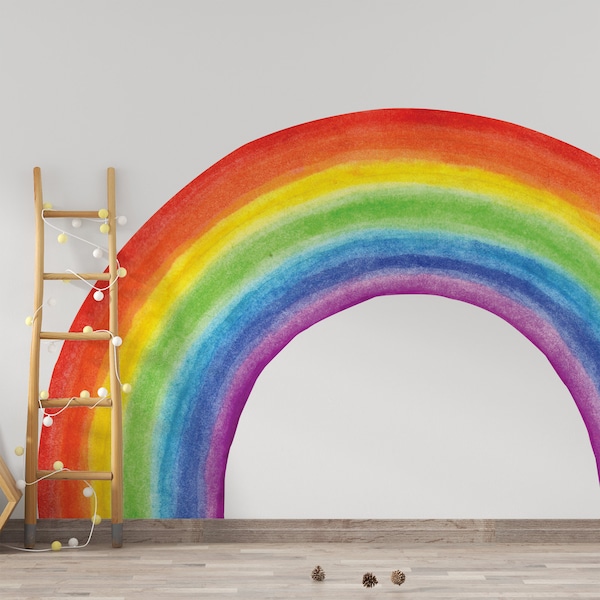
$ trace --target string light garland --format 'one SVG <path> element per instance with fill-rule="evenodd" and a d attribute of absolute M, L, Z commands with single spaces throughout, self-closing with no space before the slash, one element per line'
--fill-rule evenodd
<path fill-rule="evenodd" d="M 77 397 L 73 396 L 68 400 L 65 406 L 52 413 L 46 413 L 42 405 L 42 400 L 47 399 L 49 394 L 45 391 L 40 393 L 40 398 L 39 402 L 40 408 L 44 410 L 43 414 L 42 423 L 45 427 L 49 427 L 53 425 L 54 419 L 69 407 L 72 403 L 78 401 Z M 98 391 L 98 398 L 97 402 L 90 406 L 84 406 L 91 410 L 95 408 L 104 400 L 110 399 L 107 388 L 101 387 Z M 86 389 L 81 391 L 79 398 L 90 398 L 90 393 Z M 44 393 L 45 398 L 41 397 Z"/>
<path fill-rule="evenodd" d="M 95 290 L 93 296 L 96 301 L 102 301 L 104 298 L 104 293 L 109 290 L 115 283 L 118 279 L 127 276 L 127 270 L 121 266 L 117 258 L 117 263 L 118 267 L 116 270 L 116 277 L 106 286 L 101 288 L 96 285 L 92 284 L 77 273 L 70 269 L 66 269 L 66 272 L 72 274 L 80 280 L 91 288 Z"/>
<path fill-rule="evenodd" d="M 38 314 L 46 303 L 49 307 L 55 307 L 57 303 L 56 298 L 50 297 L 35 310 L 32 316 L 27 316 L 24 323 L 28 326 L 32 326 Z"/>
<path fill-rule="evenodd" d="M 96 492 L 92 485 L 88 481 L 84 480 L 85 486 L 81 493 L 87 498 L 94 497 L 94 508 L 92 517 L 90 518 L 91 524 L 90 531 L 87 539 L 84 544 L 79 544 L 79 540 L 75 537 L 68 538 L 67 549 L 78 549 L 85 548 L 90 542 L 93 536 L 94 528 L 101 523 L 102 519 L 98 513 L 98 500 Z M 69 469 L 64 467 L 61 461 L 55 461 L 54 465 L 54 470 L 50 473 L 39 478 L 31 483 L 21 479 L 16 482 L 17 488 L 23 491 L 26 486 L 33 485 L 62 471 L 69 471 Z M 51 543 L 50 548 L 36 549 L 23 548 L 5 544 L 0 544 L 5 547 L 25 552 L 40 553 L 38 552 L 60 551 L 64 546 L 58 539 Z M 19 446 L 14 450 L 17 455 L 17 449 L 24 449 Z"/>
<path fill-rule="evenodd" d="M 114 334 L 109 330 L 105 330 L 101 329 L 94 331 L 99 332 L 108 333 L 111 337 L 111 341 L 115 355 L 115 359 L 116 359 L 117 352 L 117 348 L 121 346 L 124 340 L 119 336 Z M 118 369 L 116 369 L 115 372 L 116 378 L 120 385 L 122 390 L 126 393 L 130 393 L 132 388 L 130 384 L 122 382 Z M 118 361 L 115 360 L 115 363 L 118 364 Z"/>
<path fill-rule="evenodd" d="M 44 203 L 41 215 L 44 224 L 54 230 L 59 232 L 57 238 L 60 244 L 66 243 L 70 237 L 91 245 L 97 248 L 97 244 L 93 243 L 86 239 L 71 233 L 67 234 L 65 230 L 49 222 L 44 213 L 48 210 L 53 210 L 52 204 Z M 110 227 L 108 223 L 109 212 L 103 208 L 98 211 L 98 219 L 88 218 L 84 220 L 97 222 L 102 221 L 99 229 L 101 233 L 105 234 L 110 231 Z M 82 219 L 73 219 L 71 223 L 75 229 L 79 229 L 82 225 Z M 127 222 L 127 218 L 123 216 L 119 216 L 116 220 L 119 225 L 125 225 Z M 101 254 L 97 256 L 94 252 L 93 254 L 96 258 L 100 258 Z M 107 248 L 102 250 L 108 252 Z"/>
<path fill-rule="evenodd" d="M 77 235 L 66 231 L 52 224 L 45 216 L 45 211 L 53 210 L 52 204 L 44 202 L 41 214 L 43 224 L 58 232 L 57 240 L 59 244 L 66 244 L 70 237 L 93 247 L 92 256 L 97 259 L 102 258 L 109 253 L 108 249 Z M 89 482 L 85 481 L 86 486 L 83 490 L 83 495 L 88 498 L 94 497 L 94 510 L 91 519 L 91 528 L 87 541 L 80 546 L 78 539 L 74 537 L 69 538 L 66 548 L 72 549 L 85 547 L 90 543 L 95 526 L 99 525 L 102 519 L 98 513 L 98 498 L 95 490 Z M 93 298 L 97 301 L 102 301 L 107 291 L 121 278 L 127 276 L 127 269 L 121 266 L 117 257 L 116 262 L 117 267 L 114 276 L 106 286 L 100 287 L 91 283 L 70 268 L 65 271 L 94 289 Z M 42 424 L 46 427 L 52 426 L 56 417 L 79 399 L 75 395 L 69 398 L 63 407 L 48 414 L 41 403 L 49 398 L 48 392 L 44 390 L 39 393 L 39 408 L 43 411 Z M 28 482 L 21 478 L 16 482 L 17 488 L 23 491 L 28 486 L 36 484 L 63 471 L 69 471 L 61 460 L 56 460 L 53 464 L 53 471 L 33 481 Z M 99 229 L 101 233 L 106 234 L 110 232 L 110 226 L 108 221 L 109 211 L 101 208 L 98 212 L 98 219 L 85 218 L 89 221 L 101 221 Z M 84 404 L 88 409 L 93 410 L 100 404 L 110 399 L 110 392 L 105 386 L 97 389 L 98 399 L 92 405 Z M 32 316 L 26 317 L 25 324 L 31 327 L 40 314 L 44 304 L 55 306 L 57 301 L 53 298 L 49 298 L 46 302 L 37 307 Z M 60 541 L 55 540 L 48 549 L 13 548 L 21 551 L 34 552 L 61 551 L 64 546 Z M 114 353 L 116 358 L 117 348 L 121 346 L 123 342 L 121 337 L 108 330 L 97 330 L 109 334 Z M 127 393 L 131 391 L 131 384 L 122 382 L 117 370 L 116 377 L 122 390 Z M 71 223 L 72 229 L 80 229 L 84 223 L 81 218 L 72 218 Z M 80 399 L 88 399 L 92 396 L 88 390 L 82 390 L 79 395 Z M 117 225 L 123 225 L 127 224 L 127 217 L 120 216 L 116 218 Z M 24 456 L 25 450 L 21 445 L 14 449 L 17 456 Z M 93 327 L 88 325 L 83 328 L 83 333 L 88 334 L 94 333 Z M 49 347 L 50 352 L 54 349 Z M 1 544 L 8 547 L 14 547 Z"/>
<path fill-rule="evenodd" d="M 94 290 L 93 298 L 99 302 L 103 300 L 106 292 L 114 285 L 119 278 L 124 278 L 127 274 L 127 269 L 121 266 L 117 257 L 117 266 L 115 278 L 105 287 L 100 287 L 91 283 L 82 277 L 72 269 L 66 269 L 66 272 L 71 274 Z M 42 219 L 45 225 L 59 232 L 57 239 L 60 244 L 65 244 L 68 240 L 68 236 L 65 231 L 49 222 L 44 215 L 45 210 L 52 210 L 52 204 L 46 203 L 42 212 Z M 96 258 L 102 258 L 108 249 L 99 247 L 94 243 L 82 237 L 71 234 L 71 237 L 94 247 L 92 254 Z M 39 311 L 43 308 L 43 303 L 35 311 L 33 315 L 26 317 L 25 322 L 27 326 L 32 326 Z M 98 212 L 100 218 L 104 220 L 103 225 L 107 225 L 108 211 L 101 208 Z M 73 227 L 80 228 L 82 224 L 82 219 L 73 219 L 72 222 Z M 124 225 L 128 222 L 126 216 L 121 216 L 116 219 L 119 224 Z M 53 298 L 49 298 L 46 303 L 50 306 L 55 306 L 57 301 Z M 102 233 L 108 233 L 109 229 L 104 229 L 101 225 L 100 229 Z M 86 219 L 94 221 L 96 219 Z"/>
<path fill-rule="evenodd" d="M 105 292 L 113 286 L 118 279 L 127 276 L 127 269 L 121 266 L 117 258 L 116 277 L 106 286 L 101 288 L 91 283 L 82 277 L 72 269 L 66 269 L 66 272 L 73 275 L 94 290 L 93 298 L 97 301 L 102 301 L 105 296 Z M 45 225 L 59 232 L 59 243 L 64 243 L 68 237 L 65 231 L 49 222 L 44 215 L 45 210 L 53 210 L 53 205 L 49 203 L 44 203 L 41 216 Z M 94 246 L 93 257 L 100 258 L 109 250 L 101 248 L 83 237 L 72 235 L 75 239 Z M 116 353 L 116 348 L 122 345 L 123 341 L 121 337 L 107 330 L 96 330 L 100 332 L 110 333 L 112 344 Z M 26 317 L 25 322 L 28 326 L 33 325 L 38 314 L 43 307 L 43 303 L 37 308 L 32 316 Z M 109 214 L 107 210 L 103 208 L 98 211 L 98 218 L 108 225 L 107 221 Z M 126 393 L 131 392 L 131 384 L 121 382 L 118 371 L 116 374 L 122 390 Z M 82 225 L 82 219 L 76 218 L 71 223 L 73 227 L 79 229 Z M 119 225 L 124 225 L 128 222 L 126 216 L 120 216 L 116 219 Z M 52 417 L 45 414 L 45 426 L 52 426 Z M 83 328 L 82 332 L 88 334 L 94 332 L 93 328 L 88 325 Z M 55 306 L 57 301 L 53 298 L 49 298 L 46 302 L 49 306 Z M 67 408 L 68 404 L 64 408 L 51 415 L 55 416 Z M 52 343 L 48 346 L 50 351 L 56 350 Z M 86 219 L 94 222 L 98 219 Z M 102 233 L 107 233 L 109 230 L 103 231 L 101 226 Z"/>

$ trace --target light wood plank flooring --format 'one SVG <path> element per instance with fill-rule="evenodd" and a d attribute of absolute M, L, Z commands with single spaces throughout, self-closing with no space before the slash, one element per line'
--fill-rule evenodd
<path fill-rule="evenodd" d="M 0 598 L 47 600 L 76 598 L 112 600 L 210 598 L 277 599 L 281 598 L 330 599 L 376 598 L 382 596 L 409 599 L 472 599 L 506 598 L 553 599 L 600 598 L 600 545 L 596 543 L 538 544 L 507 544 L 497 543 L 447 544 L 305 543 L 249 544 L 133 543 L 116 550 L 93 541 L 87 548 L 28 553 L 0 546 Z M 362 587 L 362 575 L 367 572 L 373 572 L 380 582 L 374 589 Z M 391 584 L 390 575 L 395 568 L 404 571 L 407 579 L 401 587 Z M 315 565 L 321 565 L 327 575 L 324 582 L 314 582 L 310 575 Z M 38 549 L 48 548 L 47 544 L 39 544 Z"/>

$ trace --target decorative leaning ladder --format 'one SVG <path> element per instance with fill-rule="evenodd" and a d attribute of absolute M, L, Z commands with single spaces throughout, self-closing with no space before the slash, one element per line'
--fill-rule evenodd
<path fill-rule="evenodd" d="M 111 492 L 112 547 L 121 547 L 123 534 L 123 463 L 121 387 L 118 375 L 118 356 L 111 343 L 114 336 L 118 336 L 118 270 L 116 236 L 116 216 L 115 175 L 113 167 L 107 170 L 108 248 L 108 273 L 50 273 L 44 271 L 44 219 L 67 218 L 98 218 L 98 213 L 93 211 L 72 211 L 44 210 L 40 169 L 36 166 L 33 173 L 34 181 L 35 226 L 35 249 L 34 315 L 31 341 L 25 476 L 28 483 L 35 482 L 44 477 L 55 479 L 88 481 L 111 480 Z M 39 470 L 38 462 L 39 410 L 47 408 L 67 408 L 91 406 L 111 409 L 111 470 L 107 472 L 62 470 L 58 471 Z M 39 381 L 41 340 L 67 340 L 82 343 L 110 343 L 109 362 L 110 394 L 108 398 L 77 398 L 76 403 L 72 403 L 70 398 L 54 398 L 40 399 Z M 109 331 L 79 332 L 48 332 L 42 330 L 42 317 L 44 297 L 44 282 L 52 280 L 70 280 L 109 281 Z M 26 548 L 34 548 L 36 540 L 37 512 L 38 500 L 37 483 L 26 485 L 25 494 L 25 519 L 24 544 Z"/>

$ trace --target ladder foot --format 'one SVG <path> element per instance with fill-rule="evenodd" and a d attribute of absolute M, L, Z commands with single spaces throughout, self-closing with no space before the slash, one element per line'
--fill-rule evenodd
<path fill-rule="evenodd" d="M 31 524 L 25 523 L 24 528 L 24 547 L 28 549 L 32 549 L 35 547 L 36 539 L 36 524 Z"/>
<path fill-rule="evenodd" d="M 118 548 L 122 547 L 123 543 L 123 523 L 112 523 L 112 548 Z"/>

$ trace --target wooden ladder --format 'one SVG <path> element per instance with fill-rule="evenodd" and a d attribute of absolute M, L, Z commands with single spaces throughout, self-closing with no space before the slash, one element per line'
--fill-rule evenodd
<path fill-rule="evenodd" d="M 107 169 L 108 251 L 108 273 L 50 273 L 44 271 L 44 241 L 45 219 L 70 218 L 99 218 L 99 212 L 90 211 L 44 210 L 40 169 L 36 167 L 34 171 L 35 243 L 34 313 L 31 340 L 25 475 L 27 484 L 25 490 L 25 517 L 24 544 L 26 548 L 34 548 L 36 539 L 38 495 L 36 482 L 41 478 L 89 481 L 111 480 L 112 547 L 121 547 L 123 534 L 123 460 L 121 386 L 118 374 L 118 356 L 111 341 L 118 335 L 118 270 L 116 236 L 117 225 L 116 218 L 115 173 L 113 168 Z M 66 340 L 84 343 L 110 343 L 109 360 L 110 397 L 77 398 L 76 406 L 95 406 L 111 409 L 111 471 L 106 471 L 40 470 L 38 464 L 39 409 L 70 407 L 71 398 L 40 398 L 39 380 L 40 370 L 40 349 L 42 340 Z M 77 332 L 50 332 L 42 330 L 42 317 L 44 298 L 44 282 L 52 280 L 76 280 L 107 281 L 109 288 L 109 331 Z"/>

